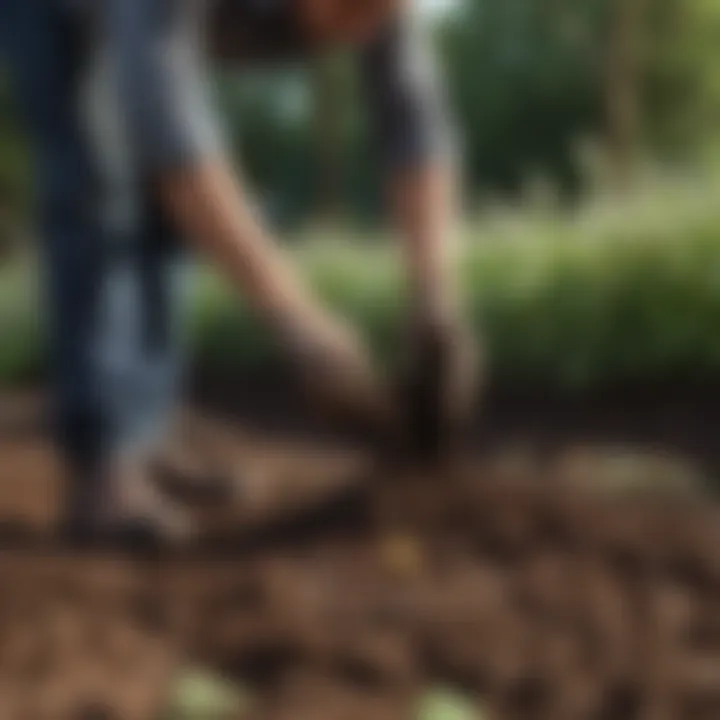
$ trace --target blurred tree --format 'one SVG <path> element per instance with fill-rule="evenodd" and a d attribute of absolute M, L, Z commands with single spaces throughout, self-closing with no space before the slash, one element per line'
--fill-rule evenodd
<path fill-rule="evenodd" d="M 521 190 L 525 178 L 538 172 L 551 178 L 570 197 L 583 185 L 576 151 L 578 141 L 593 136 L 604 146 L 615 170 L 616 181 L 624 183 L 632 177 L 634 163 L 645 151 L 659 158 L 691 158 L 706 148 L 707 141 L 720 137 L 720 4 L 713 0 L 464 0 L 457 12 L 446 17 L 440 32 L 447 76 L 464 133 L 466 166 L 472 186 L 515 193 Z"/>
<path fill-rule="evenodd" d="M 648 23 L 650 4 L 656 0 L 609 0 L 609 13 L 608 34 L 605 42 L 606 69 L 604 94 L 606 122 L 607 144 L 615 184 L 621 189 L 626 188 L 631 182 L 637 154 L 642 144 L 643 116 L 643 83 L 647 60 Z"/>
<path fill-rule="evenodd" d="M 301 217 L 313 203 L 314 191 L 311 166 L 315 159 L 312 137 L 312 91 L 308 72 L 294 68 L 284 72 L 278 70 L 256 71 L 240 74 L 232 72 L 220 74 L 218 89 L 228 137 L 244 174 L 256 189 L 259 203 L 267 215 L 281 225 L 292 223 Z"/>
<path fill-rule="evenodd" d="M 513 193 L 519 191 L 528 172 L 541 172 L 553 178 L 566 194 L 572 195 L 578 190 L 580 179 L 573 155 L 577 138 L 597 130 L 601 101 L 598 95 L 602 74 L 601 38 L 606 8 L 603 0 L 467 0 L 458 12 L 446 20 L 441 32 L 448 81 L 464 134 L 466 167 L 473 184 Z"/>
<path fill-rule="evenodd" d="M 314 138 L 318 161 L 318 172 L 319 182 L 317 208 L 319 215 L 327 219 L 334 219 L 341 215 L 347 180 L 345 162 L 346 154 L 345 109 L 349 100 L 347 90 L 347 74 L 341 58 L 334 56 L 320 58 L 316 63 L 313 71 L 314 105 Z"/>
<path fill-rule="evenodd" d="M 253 71 L 243 74 L 229 73 L 220 75 L 219 93 L 232 143 L 245 173 L 262 195 L 264 208 L 273 219 L 281 224 L 292 224 L 310 215 L 334 218 L 352 211 L 368 193 L 367 186 L 376 180 L 368 170 L 367 143 L 364 139 L 364 119 L 357 87 L 357 76 L 351 54 L 332 54 L 319 58 L 308 67 L 266 71 Z"/>

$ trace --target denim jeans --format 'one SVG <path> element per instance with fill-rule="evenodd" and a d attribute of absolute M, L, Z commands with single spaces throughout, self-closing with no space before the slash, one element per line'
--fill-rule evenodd
<path fill-rule="evenodd" d="M 164 431 L 177 400 L 183 360 L 183 331 L 190 267 L 178 237 L 140 176 L 123 163 L 123 142 L 119 109 L 113 106 L 110 73 L 99 73 L 100 59 L 76 22 L 52 0 L 0 0 L 0 57 L 6 62 L 34 152 L 37 199 L 37 215 L 50 343 L 56 437 L 62 450 L 76 462 L 101 461 L 117 452 L 139 450 L 155 441 Z"/>

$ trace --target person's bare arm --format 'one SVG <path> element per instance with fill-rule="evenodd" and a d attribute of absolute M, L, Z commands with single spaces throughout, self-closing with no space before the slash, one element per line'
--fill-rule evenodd
<path fill-rule="evenodd" d="M 456 241 L 457 210 L 455 172 L 451 163 L 439 160 L 396 172 L 391 181 L 391 192 L 394 211 L 404 242 L 411 300 L 415 313 L 441 317 L 454 317 L 458 310 L 458 249 Z"/>
<path fill-rule="evenodd" d="M 408 354 L 405 375 L 406 396 L 405 405 L 412 440 L 418 451 L 435 457 L 450 448 L 459 430 L 471 417 L 478 381 L 478 354 L 474 334 L 465 321 L 460 295 L 455 234 L 458 210 L 455 138 L 429 48 L 421 31 L 406 13 L 367 49 L 363 59 L 364 74 L 377 136 L 390 181 L 392 209 L 403 239 L 410 292 Z"/>
<path fill-rule="evenodd" d="M 253 211 L 232 168 L 223 159 L 209 159 L 185 169 L 178 169 L 159 174 L 156 183 L 165 206 L 194 246 L 239 288 L 251 306 L 263 317 L 277 327 L 310 322 L 317 311 L 308 291 Z"/>
<path fill-rule="evenodd" d="M 210 98 L 204 58 L 204 5 L 193 0 L 110 0 L 107 24 L 111 55 L 115 60 L 119 96 L 134 166 L 140 180 L 155 190 L 168 216 L 188 242 L 230 279 L 248 302 L 268 320 L 286 327 L 317 310 L 310 294 L 252 210 L 244 188 L 226 156 Z"/>
<path fill-rule="evenodd" d="M 456 254 L 455 237 L 457 210 L 457 182 L 455 137 L 431 53 L 421 28 L 407 14 L 398 18 L 366 50 L 362 59 L 363 73 L 375 132 L 389 180 L 392 210 L 403 239 L 412 305 L 421 313 L 453 312 L 456 304 Z"/>
<path fill-rule="evenodd" d="M 192 167 L 188 172 L 176 171 L 159 179 L 159 188 L 167 208 L 200 249 L 236 284 L 261 317 L 267 320 L 294 362 L 311 400 L 325 413 L 366 432 L 395 433 L 396 415 L 392 399 L 376 376 L 363 344 L 351 328 L 328 312 L 308 291 L 254 216 L 231 170 L 220 161 Z"/>

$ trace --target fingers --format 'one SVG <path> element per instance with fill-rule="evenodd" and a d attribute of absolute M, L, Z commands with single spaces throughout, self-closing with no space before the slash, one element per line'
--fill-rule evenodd
<path fill-rule="evenodd" d="M 396 398 L 374 365 L 371 354 L 360 337 L 353 328 L 337 319 L 327 316 L 316 316 L 312 323 L 294 326 L 291 334 L 285 336 L 285 347 L 292 370 L 315 414 L 338 429 L 355 435 L 379 437 L 390 432 L 393 425 L 397 425 L 400 416 L 395 402 Z"/>
<path fill-rule="evenodd" d="M 392 395 L 373 365 L 369 355 L 360 347 L 340 348 L 327 348 L 316 366 L 306 368 L 305 381 L 306 392 L 310 400 L 327 418 L 343 425 L 346 429 L 366 433 L 388 431 L 398 414 L 394 408 Z"/>

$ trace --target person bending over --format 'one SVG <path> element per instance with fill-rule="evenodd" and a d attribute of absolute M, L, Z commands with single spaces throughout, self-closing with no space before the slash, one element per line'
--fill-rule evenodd
<path fill-rule="evenodd" d="M 167 535 L 185 532 L 185 517 L 161 495 L 149 477 L 149 460 L 166 432 L 177 400 L 182 364 L 182 326 L 187 304 L 189 266 L 184 248 L 190 246 L 220 269 L 265 322 L 325 408 L 376 422 L 393 418 L 392 397 L 374 375 L 367 353 L 355 332 L 324 308 L 301 281 L 252 207 L 241 177 L 233 169 L 209 96 L 208 60 L 213 57 L 242 69 L 250 63 L 307 60 L 334 46 L 348 46 L 356 52 L 376 139 L 387 175 L 394 216 L 404 241 L 414 343 L 418 352 L 449 351 L 459 313 L 449 240 L 455 215 L 455 177 L 453 136 L 428 48 L 411 3 L 395 0 L 6 0 L 0 11 L 0 39 L 27 116 L 36 149 L 48 305 L 51 318 L 57 436 L 71 475 L 64 518 L 72 532 L 92 533 L 143 521 Z M 446 369 L 450 382 L 461 375 L 452 358 Z"/>

